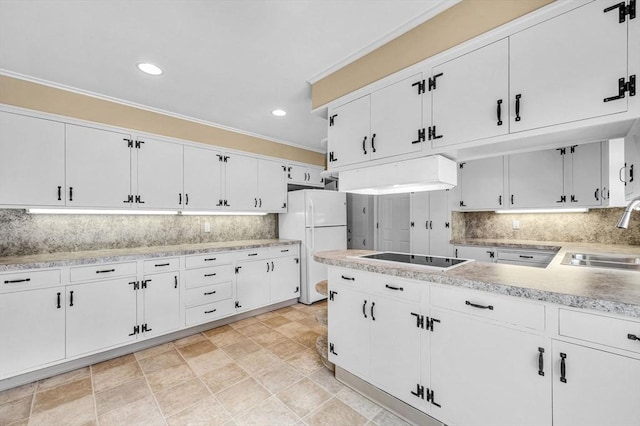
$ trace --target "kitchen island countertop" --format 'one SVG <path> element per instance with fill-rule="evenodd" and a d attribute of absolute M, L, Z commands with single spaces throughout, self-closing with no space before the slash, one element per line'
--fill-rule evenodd
<path fill-rule="evenodd" d="M 564 265 L 561 262 L 567 252 L 622 254 L 640 255 L 640 246 L 553 242 L 510 242 L 498 240 L 466 240 L 453 242 L 457 244 L 480 245 L 499 247 L 548 249 L 559 250 L 546 268 L 490 263 L 475 261 L 441 272 L 407 264 L 392 264 L 353 258 L 355 256 L 377 253 L 369 250 L 344 250 L 315 253 L 314 260 L 325 264 L 429 282 L 485 291 L 579 308 L 589 309 L 632 317 L 640 319 L 640 273 L 636 271 L 625 271 Z"/>

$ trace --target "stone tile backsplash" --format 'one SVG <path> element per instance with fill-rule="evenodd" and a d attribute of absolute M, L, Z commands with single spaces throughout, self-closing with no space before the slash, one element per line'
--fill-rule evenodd
<path fill-rule="evenodd" d="M 25 210 L 9 209 L 0 209 L 0 257 L 60 252 L 67 252 L 114 248 L 123 248 L 261 239 L 278 238 L 278 219 L 276 214 L 269 214 L 262 216 L 195 216 L 165 215 L 153 216 L 105 215 L 37 215 L 27 214 Z M 211 233 L 204 233 L 204 225 L 208 222 L 211 226 Z"/>

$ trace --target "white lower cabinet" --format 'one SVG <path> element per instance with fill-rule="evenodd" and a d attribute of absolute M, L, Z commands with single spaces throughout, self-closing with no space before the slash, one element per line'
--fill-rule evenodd
<path fill-rule="evenodd" d="M 0 379 L 65 358 L 65 316 L 64 287 L 54 287 L 50 288 L 0 294 Z"/>
<path fill-rule="evenodd" d="M 253 309 L 268 304 L 270 296 L 269 280 L 268 273 L 270 269 L 270 262 L 267 260 L 250 261 L 238 262 L 236 268 L 236 308 L 238 312 Z"/>
<path fill-rule="evenodd" d="M 300 286 L 299 282 L 300 270 L 300 261 L 299 257 L 287 256 L 285 257 L 277 258 L 271 261 L 271 269 L 269 273 L 270 289 L 270 302 L 276 302 L 300 297 Z"/>
<path fill-rule="evenodd" d="M 138 317 L 138 324 L 141 324 L 141 332 L 145 332 L 145 337 L 150 337 L 164 334 L 171 331 L 178 329 L 180 325 L 180 304 L 179 271 L 147 275 L 141 283 L 142 306 L 142 318 Z"/>

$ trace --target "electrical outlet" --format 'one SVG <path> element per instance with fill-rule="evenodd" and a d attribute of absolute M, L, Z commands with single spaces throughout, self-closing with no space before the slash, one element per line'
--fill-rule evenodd
<path fill-rule="evenodd" d="M 512 228 L 515 230 L 519 230 L 520 228 L 520 221 L 518 220 L 513 220 L 512 224 Z"/>
<path fill-rule="evenodd" d="M 206 233 L 210 233 L 211 231 L 211 224 L 209 222 L 205 222 L 204 225 L 204 232 Z"/>

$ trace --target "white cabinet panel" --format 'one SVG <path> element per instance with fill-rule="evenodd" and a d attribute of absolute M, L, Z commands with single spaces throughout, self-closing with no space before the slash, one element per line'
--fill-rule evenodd
<path fill-rule="evenodd" d="M 509 155 L 509 208 L 530 208 L 554 206 L 563 203 L 562 199 L 564 195 L 563 174 L 563 157 L 560 150 L 552 149 L 528 153 Z"/>
<path fill-rule="evenodd" d="M 276 302 L 296 298 L 300 296 L 300 259 L 297 257 L 287 256 L 274 259 L 270 261 L 271 268 L 269 273 L 270 287 L 270 302 Z"/>
<path fill-rule="evenodd" d="M 321 167 L 315 167 L 297 164 L 289 164 L 287 167 L 287 175 L 288 183 L 309 186 L 320 187 L 324 187 L 324 178 L 321 177 L 321 172 L 325 169 Z"/>
<path fill-rule="evenodd" d="M 411 194 L 411 253 L 438 256 L 450 256 L 451 254 L 448 191 L 440 191 L 419 192 Z"/>
<path fill-rule="evenodd" d="M 258 205 L 258 158 L 236 154 L 226 156 L 225 168 L 226 172 L 225 195 L 227 209 L 233 211 L 240 211 L 255 210 Z"/>
<path fill-rule="evenodd" d="M 222 153 L 218 150 L 194 147 L 184 145 L 184 184 L 185 202 L 183 208 L 186 210 L 217 210 L 221 208 L 223 198 L 222 193 L 221 157 Z"/>
<path fill-rule="evenodd" d="M 186 202 L 186 198 L 183 192 L 183 146 L 179 144 L 147 138 L 137 141 L 141 146 L 137 150 L 137 194 L 140 198 L 140 202 L 136 204 L 138 208 L 169 209 L 181 209 Z"/>
<path fill-rule="evenodd" d="M 374 196 L 370 195 L 356 194 L 347 193 L 347 247 L 350 249 L 367 249 L 372 250 L 374 246 Z"/>
<path fill-rule="evenodd" d="M 0 204 L 11 205 L 38 206 L 65 206 L 65 159 L 64 155 L 65 139 L 64 123 L 34 118 L 0 111 Z"/>
<path fill-rule="evenodd" d="M 461 198 L 460 208 L 464 210 L 502 209 L 507 207 L 504 198 L 504 156 L 483 159 L 470 161 L 459 164 L 459 182 Z M 532 176 L 529 178 L 533 179 L 536 177 Z"/>
<path fill-rule="evenodd" d="M 378 232 L 379 237 L 377 250 L 402 252 L 406 253 L 410 251 L 410 219 L 411 215 L 409 194 L 393 194 L 391 195 L 382 195 L 377 197 L 379 205 L 378 212 L 379 229 Z"/>
<path fill-rule="evenodd" d="M 454 257 L 465 259 L 471 259 L 484 262 L 495 263 L 496 259 L 496 250 L 494 247 L 474 246 L 460 246 L 456 245 L 454 248 Z"/>
<path fill-rule="evenodd" d="M 132 205 L 127 202 L 128 196 L 132 194 L 131 181 L 131 149 L 126 141 L 132 137 L 126 134 L 66 124 L 66 162 L 67 206 L 80 207 L 98 207 L 127 208 Z"/>
<path fill-rule="evenodd" d="M 260 260 L 249 262 L 238 262 L 236 267 L 238 271 L 236 275 L 236 306 L 238 311 L 244 311 L 268 304 L 270 299 L 270 289 L 268 272 L 270 269 L 270 264 L 268 260 Z"/>
<path fill-rule="evenodd" d="M 262 159 L 258 159 L 258 173 L 257 180 L 258 210 L 262 211 L 277 212 L 286 212 L 287 193 L 286 188 L 287 175 L 285 164 L 281 162 Z"/>
<path fill-rule="evenodd" d="M 567 194 L 567 206 L 601 206 L 603 202 L 603 198 L 600 193 L 602 185 L 602 143 L 591 143 L 571 147 L 565 159 L 565 175 L 565 187 L 570 188 L 570 193 Z"/>
<path fill-rule="evenodd" d="M 416 254 L 421 254 L 428 255 L 430 250 L 429 243 L 429 192 L 417 192 L 411 194 L 411 253 Z"/>
<path fill-rule="evenodd" d="M 364 161 L 369 159 L 371 154 L 370 143 L 370 96 L 365 96 L 329 111 L 328 147 L 329 155 L 328 164 L 332 167 L 338 167 Z"/>
<path fill-rule="evenodd" d="M 138 315 L 138 323 L 145 325 L 144 333 L 145 337 L 161 335 L 179 328 L 180 324 L 180 304 L 179 271 L 159 274 L 148 275 L 144 277 L 142 286 L 143 306 L 143 315 Z"/>
<path fill-rule="evenodd" d="M 608 102 L 603 99 L 618 95 L 618 79 L 625 78 L 628 82 L 627 65 L 627 27 L 629 20 L 619 24 L 618 8 L 604 13 L 605 8 L 614 4 L 609 2 L 595 1 L 510 36 L 510 72 L 511 132 L 520 131 L 627 111 L 628 97 Z M 516 96 L 520 96 L 519 107 L 516 107 Z"/>

